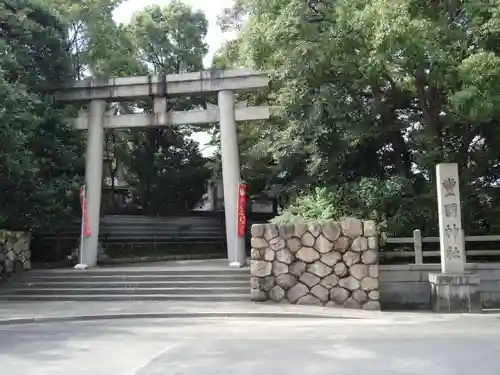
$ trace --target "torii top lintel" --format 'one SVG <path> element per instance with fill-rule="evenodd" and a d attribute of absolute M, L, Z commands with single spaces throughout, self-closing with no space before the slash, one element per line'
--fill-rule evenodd
<path fill-rule="evenodd" d="M 169 96 L 177 96 L 193 94 L 208 94 L 224 90 L 241 91 L 251 91 L 268 86 L 270 79 L 268 73 L 256 72 L 249 69 L 234 69 L 230 70 L 212 70 L 180 74 L 127 77 L 102 80 L 91 78 L 75 82 L 59 89 L 54 92 L 56 100 L 68 102 L 89 101 L 93 99 L 105 99 L 111 101 L 130 100 L 158 96 L 162 97 Z"/>

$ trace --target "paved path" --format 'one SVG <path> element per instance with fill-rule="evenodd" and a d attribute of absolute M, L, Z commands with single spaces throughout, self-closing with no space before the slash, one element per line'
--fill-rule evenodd
<path fill-rule="evenodd" d="M 78 320 L 111 319 L 133 317 L 154 318 L 207 317 L 288 317 L 321 318 L 365 319 L 403 322 L 448 321 L 469 317 L 465 315 L 453 315 L 426 313 L 422 312 L 412 313 L 380 312 L 293 305 L 280 305 L 271 303 L 233 302 L 226 303 L 188 302 L 155 302 L 144 301 L 140 302 L 0 302 L 0 325 L 16 323 L 43 322 L 59 320 Z M 493 315 L 476 315 L 468 318 L 484 320 Z"/>
<path fill-rule="evenodd" d="M 370 318 L 381 316 L 381 312 L 372 312 L 326 308 L 321 307 L 307 306 L 280 305 L 268 303 L 234 302 L 225 303 L 189 302 L 151 302 L 143 301 L 141 302 L 21 302 L 16 303 L 8 302 L 0 303 L 0 324 L 4 324 L 36 320 L 67 320 L 71 319 L 78 320 L 79 316 L 85 319 L 113 317 L 157 317 L 212 316 L 289 316 L 343 318 Z"/>
<path fill-rule="evenodd" d="M 278 375 L 294 374 L 309 375 L 357 375 L 362 374 L 379 375 L 396 374 L 469 375 L 473 373 L 484 375 L 497 375 L 500 371 L 500 363 L 497 358 L 500 350 L 500 322 L 496 317 L 489 316 L 478 319 L 465 317 L 445 320 L 399 321 L 391 319 L 325 319 L 253 318 L 130 319 L 93 322 L 72 322 L 0 326 L 0 374 L 5 375 L 110 375 L 257 375 L 261 374 Z"/>

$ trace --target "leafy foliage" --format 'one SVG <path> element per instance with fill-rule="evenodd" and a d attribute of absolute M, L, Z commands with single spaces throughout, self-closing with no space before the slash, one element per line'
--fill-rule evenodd
<path fill-rule="evenodd" d="M 206 161 L 201 155 L 197 144 L 188 138 L 193 131 L 188 127 L 124 131 L 123 136 L 128 140 L 126 152 L 122 153 L 121 160 L 126 166 L 128 182 L 134 189 L 135 200 L 146 214 L 168 214 L 177 213 L 192 209 L 206 191 L 206 181 L 211 176 Z M 207 21 L 202 13 L 194 11 L 180 1 L 172 1 L 165 7 L 151 6 L 133 15 L 131 22 L 125 29 L 135 49 L 134 53 L 137 59 L 150 73 L 159 74 L 182 73 L 201 70 L 203 57 L 208 50 L 204 41 L 207 31 Z M 172 98 L 167 101 L 167 110 L 189 110 L 199 106 L 205 102 L 195 96 L 186 98 Z M 139 103 L 138 107 L 147 112 L 152 111 L 152 102 Z"/>
<path fill-rule="evenodd" d="M 378 202 L 374 208 L 391 233 L 407 236 L 416 227 L 433 233 L 436 213 L 435 190 L 435 163 L 456 161 L 460 167 L 464 222 L 467 232 L 489 233 L 500 223 L 497 209 L 500 151 L 496 145 L 500 140 L 498 128 L 499 26 L 500 4 L 495 0 L 464 1 L 382 0 L 369 1 L 363 0 L 247 0 L 237 6 L 246 12 L 246 20 L 239 28 L 238 38 L 227 45 L 214 62 L 224 66 L 248 66 L 273 73 L 273 89 L 266 101 L 281 108 L 280 118 L 267 125 L 260 139 L 247 134 L 247 129 L 242 129 L 241 138 L 253 141 L 243 143 L 242 155 L 252 155 L 257 149 L 272 160 L 263 159 L 257 170 L 267 169 L 268 184 L 277 184 L 294 197 L 297 191 L 314 192 L 317 186 L 332 192 L 332 204 L 336 213 L 359 214 L 359 204 L 351 204 L 337 196 L 352 194 L 352 200 L 366 204 Z M 404 192 L 405 201 L 391 193 L 394 180 Z M 254 171 L 256 158 L 248 157 L 246 167 Z M 362 190 L 370 193 L 374 200 L 360 196 Z M 402 201 L 404 209 L 395 210 Z"/>
<path fill-rule="evenodd" d="M 66 220 L 75 202 L 75 196 L 83 171 L 81 160 L 83 150 L 80 136 L 66 125 L 64 118 L 67 114 L 64 109 L 58 108 L 44 92 L 48 86 L 60 84 L 72 76 L 70 57 L 67 50 L 65 26 L 61 19 L 40 1 L 5 1 L 0 4 L 0 91 L 0 177 L 0 226 L 12 229 L 36 229 L 56 226 Z"/>
<path fill-rule="evenodd" d="M 316 188 L 310 193 L 299 194 L 294 202 L 284 209 L 280 216 L 273 220 L 278 223 L 287 223 L 323 221 L 330 219 L 337 219 L 349 216 L 375 220 L 386 234 L 393 235 L 404 231 L 407 227 L 416 225 L 420 228 L 431 231 L 436 229 L 437 218 L 434 210 L 427 211 L 425 207 L 419 206 L 418 201 L 411 193 L 411 187 L 404 178 L 394 177 L 384 181 L 373 178 L 363 178 L 359 181 L 348 183 L 335 190 L 330 191 L 325 188 Z M 415 223 L 415 218 L 408 215 L 408 212 L 416 212 L 420 214 L 419 221 Z"/>

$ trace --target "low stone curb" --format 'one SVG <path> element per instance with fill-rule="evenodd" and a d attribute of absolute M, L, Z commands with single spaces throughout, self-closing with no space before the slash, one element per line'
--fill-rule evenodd
<path fill-rule="evenodd" d="M 0 326 L 23 324 L 63 322 L 93 321 L 102 320 L 139 319 L 179 319 L 202 318 L 273 318 L 324 319 L 348 319 L 353 320 L 366 319 L 361 317 L 348 317 L 340 315 L 334 315 L 307 313 L 287 312 L 257 312 L 253 313 L 245 312 L 202 312 L 198 313 L 138 313 L 106 314 L 83 315 L 73 316 L 41 317 L 17 318 L 0 319 Z"/>

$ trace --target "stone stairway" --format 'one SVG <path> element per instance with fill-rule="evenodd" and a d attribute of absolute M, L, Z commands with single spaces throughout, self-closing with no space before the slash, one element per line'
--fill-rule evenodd
<path fill-rule="evenodd" d="M 142 301 L 223 301 L 250 301 L 250 278 L 248 269 L 202 269 L 149 267 L 114 268 L 110 267 L 82 271 L 68 269 L 62 270 L 36 270 L 16 275 L 6 282 L 0 284 L 0 301 Z"/>

